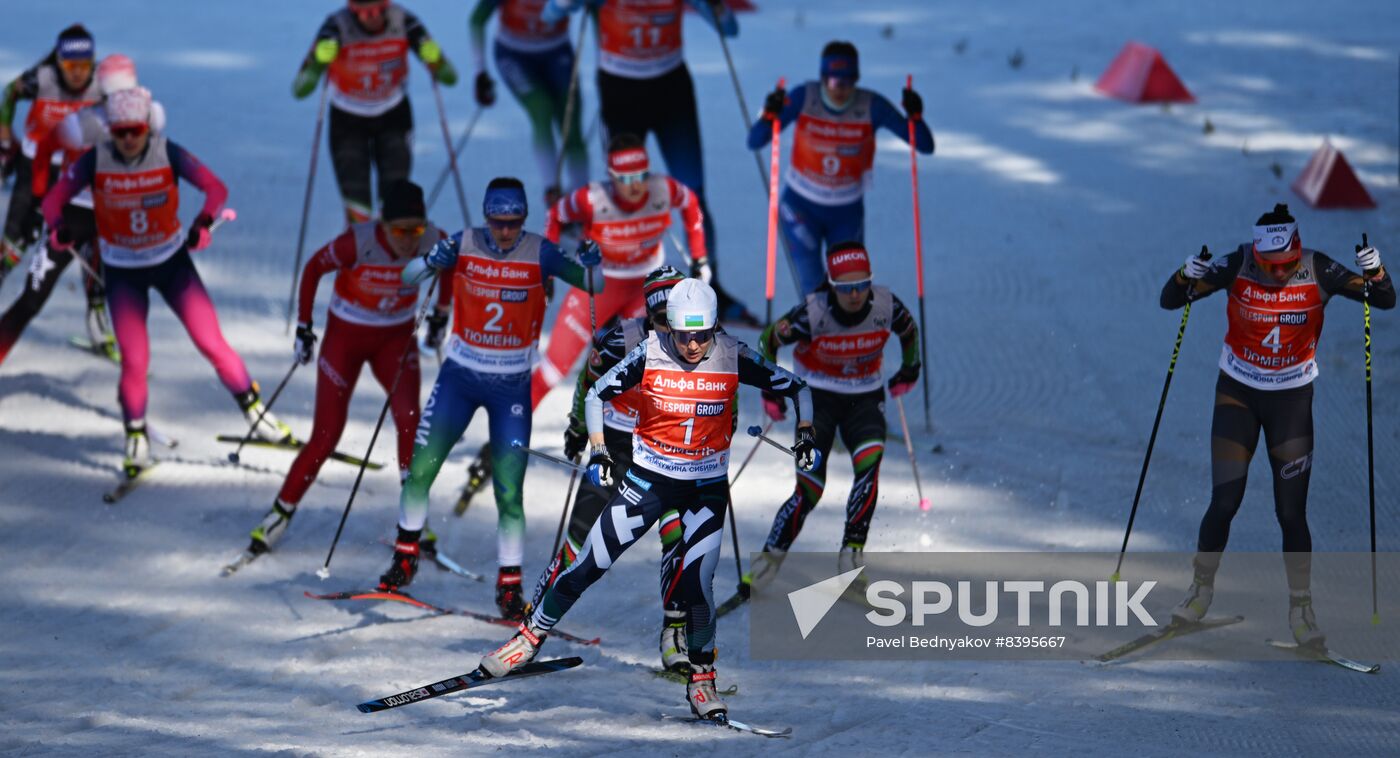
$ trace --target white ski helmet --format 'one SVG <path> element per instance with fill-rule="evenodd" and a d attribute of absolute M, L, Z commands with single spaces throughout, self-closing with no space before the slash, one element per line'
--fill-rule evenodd
<path fill-rule="evenodd" d="M 148 124 L 150 115 L 151 103 L 151 95 L 149 91 L 139 86 L 112 93 L 107 99 L 106 108 L 109 121 L 112 125 L 131 124 Z"/>
<path fill-rule="evenodd" d="M 129 57 L 121 54 L 113 54 L 105 57 L 97 67 L 96 76 L 100 91 L 106 97 L 118 91 L 134 88 L 138 85 L 136 70 L 134 63 Z"/>
<path fill-rule="evenodd" d="M 699 279 L 688 278 L 681 281 L 671 289 L 666 306 L 667 320 L 672 331 L 680 332 L 713 329 L 717 324 L 717 296 L 712 287 Z"/>

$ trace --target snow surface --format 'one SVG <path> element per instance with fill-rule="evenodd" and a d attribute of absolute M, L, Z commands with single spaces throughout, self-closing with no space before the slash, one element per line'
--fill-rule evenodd
<path fill-rule="evenodd" d="M 724 752 L 812 754 L 1029 753 L 1396 753 L 1400 746 L 1400 689 L 1390 668 L 1371 678 L 1309 663 L 844 663 L 790 665 L 748 660 L 746 613 L 721 622 L 721 683 L 739 683 L 734 714 L 761 725 L 794 725 L 791 742 L 659 722 L 657 712 L 685 710 L 681 687 L 648 675 L 656 660 L 655 546 L 648 537 L 587 595 L 561 627 L 607 638 L 599 650 L 549 642 L 548 655 L 584 655 L 587 665 L 569 673 L 366 717 L 353 703 L 466 671 L 504 636 L 502 628 L 388 604 L 355 607 L 304 600 L 301 592 L 364 586 L 384 568 L 398 500 L 393 469 L 368 475 L 327 582 L 314 578 L 355 472 L 330 462 L 281 550 L 229 580 L 217 575 L 274 496 L 290 457 L 248 450 L 245 469 L 214 465 L 227 451 L 212 436 L 239 430 L 240 415 L 163 304 L 153 306 L 152 423 L 182 440 L 177 459 L 119 507 L 99 503 L 121 456 L 114 369 L 65 345 L 81 328 L 82 304 L 71 273 L 0 372 L 0 754 L 473 754 L 499 750 L 647 755 Z M 919 513 L 904 451 L 892 435 L 870 550 L 1117 550 L 1178 317 L 1156 307 L 1160 281 L 1203 243 L 1222 253 L 1245 238 L 1252 218 L 1278 200 L 1294 204 L 1307 242 L 1344 260 L 1364 229 L 1388 258 L 1398 256 L 1395 102 L 1400 6 L 1393 2 L 997 2 L 766 0 L 731 47 L 753 107 L 776 79 L 811 77 L 824 41 L 850 37 L 862 50 L 864 83 L 893 97 L 911 71 L 939 140 L 939 156 L 921 161 L 935 429 L 916 440 L 932 512 Z M 266 388 L 285 371 L 290 352 L 282 321 L 316 102 L 291 99 L 289 81 L 322 16 L 338 4 L 67 0 L 9 4 L 0 31 L 0 76 L 7 80 L 46 51 L 59 27 L 82 18 L 96 34 L 100 52 L 127 52 L 169 113 L 170 133 L 225 177 L 240 215 L 198 259 L 229 336 Z M 1207 432 L 1224 311 L 1219 296 L 1198 306 L 1190 325 L 1133 541 L 1134 550 L 1190 550 L 1209 491 Z M 1367 548 L 1360 308 L 1340 301 L 1331 308 L 1320 354 L 1311 525 L 1319 551 Z M 752 306 L 761 307 L 765 207 L 718 44 L 692 17 L 686 41 L 699 95 L 724 282 Z M 914 304 L 907 150 L 884 135 L 867 212 L 878 277 Z M 1391 312 L 1374 318 L 1380 546 L 1397 544 L 1400 328 Z M 1094 95 L 1091 82 L 1130 38 L 1158 46 L 1201 102 L 1193 107 L 1132 107 Z M 1287 186 L 1325 135 L 1346 152 L 1382 207 L 1366 213 L 1307 211 Z M 524 115 L 505 92 L 481 122 L 464 162 L 471 205 L 487 177 L 512 172 L 535 184 Z M 448 504 L 466 477 L 460 461 L 443 469 L 433 504 L 445 549 L 475 571 L 492 570 L 494 516 L 488 494 L 458 521 Z M 743 547 L 756 550 L 793 478 L 784 458 L 764 449 L 735 490 Z M 551 543 L 567 477 L 547 464 L 529 470 L 527 572 L 533 578 Z M 1256 460 L 1254 485 L 1233 528 L 1232 550 L 1278 549 L 1264 462 Z M 425 76 L 413 65 L 419 182 L 429 185 L 446 161 Z M 850 468 L 840 461 L 797 547 L 836 549 Z M 466 2 L 416 0 L 410 4 L 467 75 Z M 425 568 L 414 591 L 443 604 L 490 609 L 492 590 Z M 317 245 L 338 231 L 341 211 L 323 153 L 308 244 Z M 366 446 L 383 395 L 365 378 L 342 449 Z M 276 409 L 303 435 L 309 428 L 314 382 L 301 371 Z M 549 397 L 536 418 L 537 444 L 556 446 L 568 397 L 560 390 Z M 454 136 L 471 115 L 467 86 L 447 91 Z M 459 223 L 449 188 L 434 213 L 446 226 Z M 464 462 L 485 438 L 479 422 L 456 451 Z M 585 115 L 597 106 L 591 74 L 583 79 Z M 716 593 L 734 586 L 727 549 Z M 792 302 L 787 274 L 780 273 L 779 308 Z M 21 285 L 14 276 L 0 294 L 8 306 Z M 916 393 L 906 403 L 918 430 L 921 404 Z"/>

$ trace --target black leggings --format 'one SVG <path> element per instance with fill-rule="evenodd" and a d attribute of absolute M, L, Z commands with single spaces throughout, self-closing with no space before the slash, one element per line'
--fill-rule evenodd
<path fill-rule="evenodd" d="M 764 548 L 788 551 L 800 531 L 806 518 L 822 496 L 825 485 L 828 459 L 837 432 L 852 458 L 854 480 L 848 498 L 843 544 L 864 548 L 878 497 L 878 475 L 883 455 L 886 426 L 884 410 L 885 393 L 882 389 L 858 394 L 849 394 L 813 389 L 813 423 L 820 459 L 817 466 L 809 472 L 796 469 L 797 483 L 793 493 L 782 505 L 776 515 Z"/>
<path fill-rule="evenodd" d="M 37 241 L 43 227 L 43 219 L 40 207 L 40 199 L 34 197 L 32 190 L 32 160 L 21 154 L 16 157 L 13 187 L 10 196 L 4 230 L 4 237 L 12 243 L 16 249 L 22 250 Z M 50 184 L 52 184 L 57 171 L 50 171 Z"/>
<path fill-rule="evenodd" d="M 356 115 L 331 107 L 329 135 L 331 157 L 339 188 L 348 218 L 355 216 L 351 220 L 365 220 L 375 215 L 371 193 L 371 162 L 377 170 L 378 195 L 382 204 L 385 189 L 391 181 L 408 179 L 411 175 L 413 118 L 409 101 L 406 96 L 398 105 L 381 115 L 370 117 Z"/>
<path fill-rule="evenodd" d="M 88 262 L 93 259 L 88 253 L 96 243 L 94 214 L 92 209 L 69 204 L 63 208 L 64 227 L 75 240 L 71 251 L 55 252 L 45 248 L 36 254 L 25 274 L 24 286 L 18 298 L 0 318 L 0 362 L 3 362 L 27 326 L 43 307 L 74 255 L 83 255 Z M 83 277 L 90 302 L 102 303 L 103 294 L 100 285 L 85 272 Z"/>
<path fill-rule="evenodd" d="M 1262 390 L 1245 385 L 1221 372 L 1217 382 L 1216 399 L 1212 424 L 1212 499 L 1200 525 L 1197 550 L 1203 553 L 1221 553 L 1228 542 L 1231 521 L 1239 509 L 1244 495 L 1249 467 L 1262 429 L 1272 472 L 1276 516 L 1282 530 L 1282 548 L 1285 553 L 1309 553 L 1313 547 L 1306 519 L 1306 507 L 1313 453 L 1312 384 L 1286 390 Z M 1300 561 L 1298 566 L 1289 565 L 1289 586 L 1298 590 L 1307 586 L 1306 568 Z"/>

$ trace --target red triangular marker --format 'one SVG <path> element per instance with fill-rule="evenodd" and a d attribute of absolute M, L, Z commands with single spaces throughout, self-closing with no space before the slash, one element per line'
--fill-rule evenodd
<path fill-rule="evenodd" d="M 1310 205 L 1317 208 L 1375 208 L 1376 204 L 1349 164 L 1344 155 L 1328 141 L 1324 141 L 1323 145 L 1312 155 L 1304 169 L 1292 185 L 1292 189 Z"/>
<path fill-rule="evenodd" d="M 1134 103 L 1165 102 L 1194 103 L 1195 99 L 1156 49 L 1137 42 L 1128 42 L 1095 85 L 1095 89 L 1108 96 Z"/>

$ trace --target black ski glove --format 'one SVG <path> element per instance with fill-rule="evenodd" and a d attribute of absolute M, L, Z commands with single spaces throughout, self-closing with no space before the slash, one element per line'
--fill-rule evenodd
<path fill-rule="evenodd" d="M 496 100 L 495 83 L 491 76 L 485 71 L 480 71 L 475 79 L 475 98 L 478 105 L 485 107 L 492 106 Z"/>
<path fill-rule="evenodd" d="M 810 471 L 816 467 L 820 457 L 816 447 L 816 440 L 813 428 L 809 425 L 796 427 L 796 442 L 792 449 L 797 466 L 805 471 Z"/>
<path fill-rule="evenodd" d="M 597 445 L 592 448 L 587 469 L 587 477 L 592 484 L 605 488 L 610 488 L 613 483 L 613 475 L 614 463 L 604 445 Z"/>
<path fill-rule="evenodd" d="M 317 337 L 310 322 L 298 324 L 295 335 L 294 350 L 294 355 L 301 365 L 306 365 L 313 361 Z"/>
<path fill-rule="evenodd" d="M 763 117 L 775 120 L 777 120 L 786 104 L 787 98 L 786 93 L 784 88 L 778 87 L 768 94 L 765 99 L 764 104 Z"/>
<path fill-rule="evenodd" d="M 912 119 L 917 119 L 921 118 L 923 110 L 923 102 L 921 96 L 911 88 L 907 88 L 902 91 L 902 105 L 908 117 Z"/>
<path fill-rule="evenodd" d="M 426 317 L 427 331 L 425 338 L 425 345 L 434 350 L 441 349 L 448 322 L 448 317 L 446 313 L 435 310 Z"/>
<path fill-rule="evenodd" d="M 564 443 L 563 447 L 564 457 L 570 460 L 577 460 L 587 446 L 588 438 L 586 427 L 582 420 L 571 413 L 568 417 L 568 425 L 564 433 Z"/>

